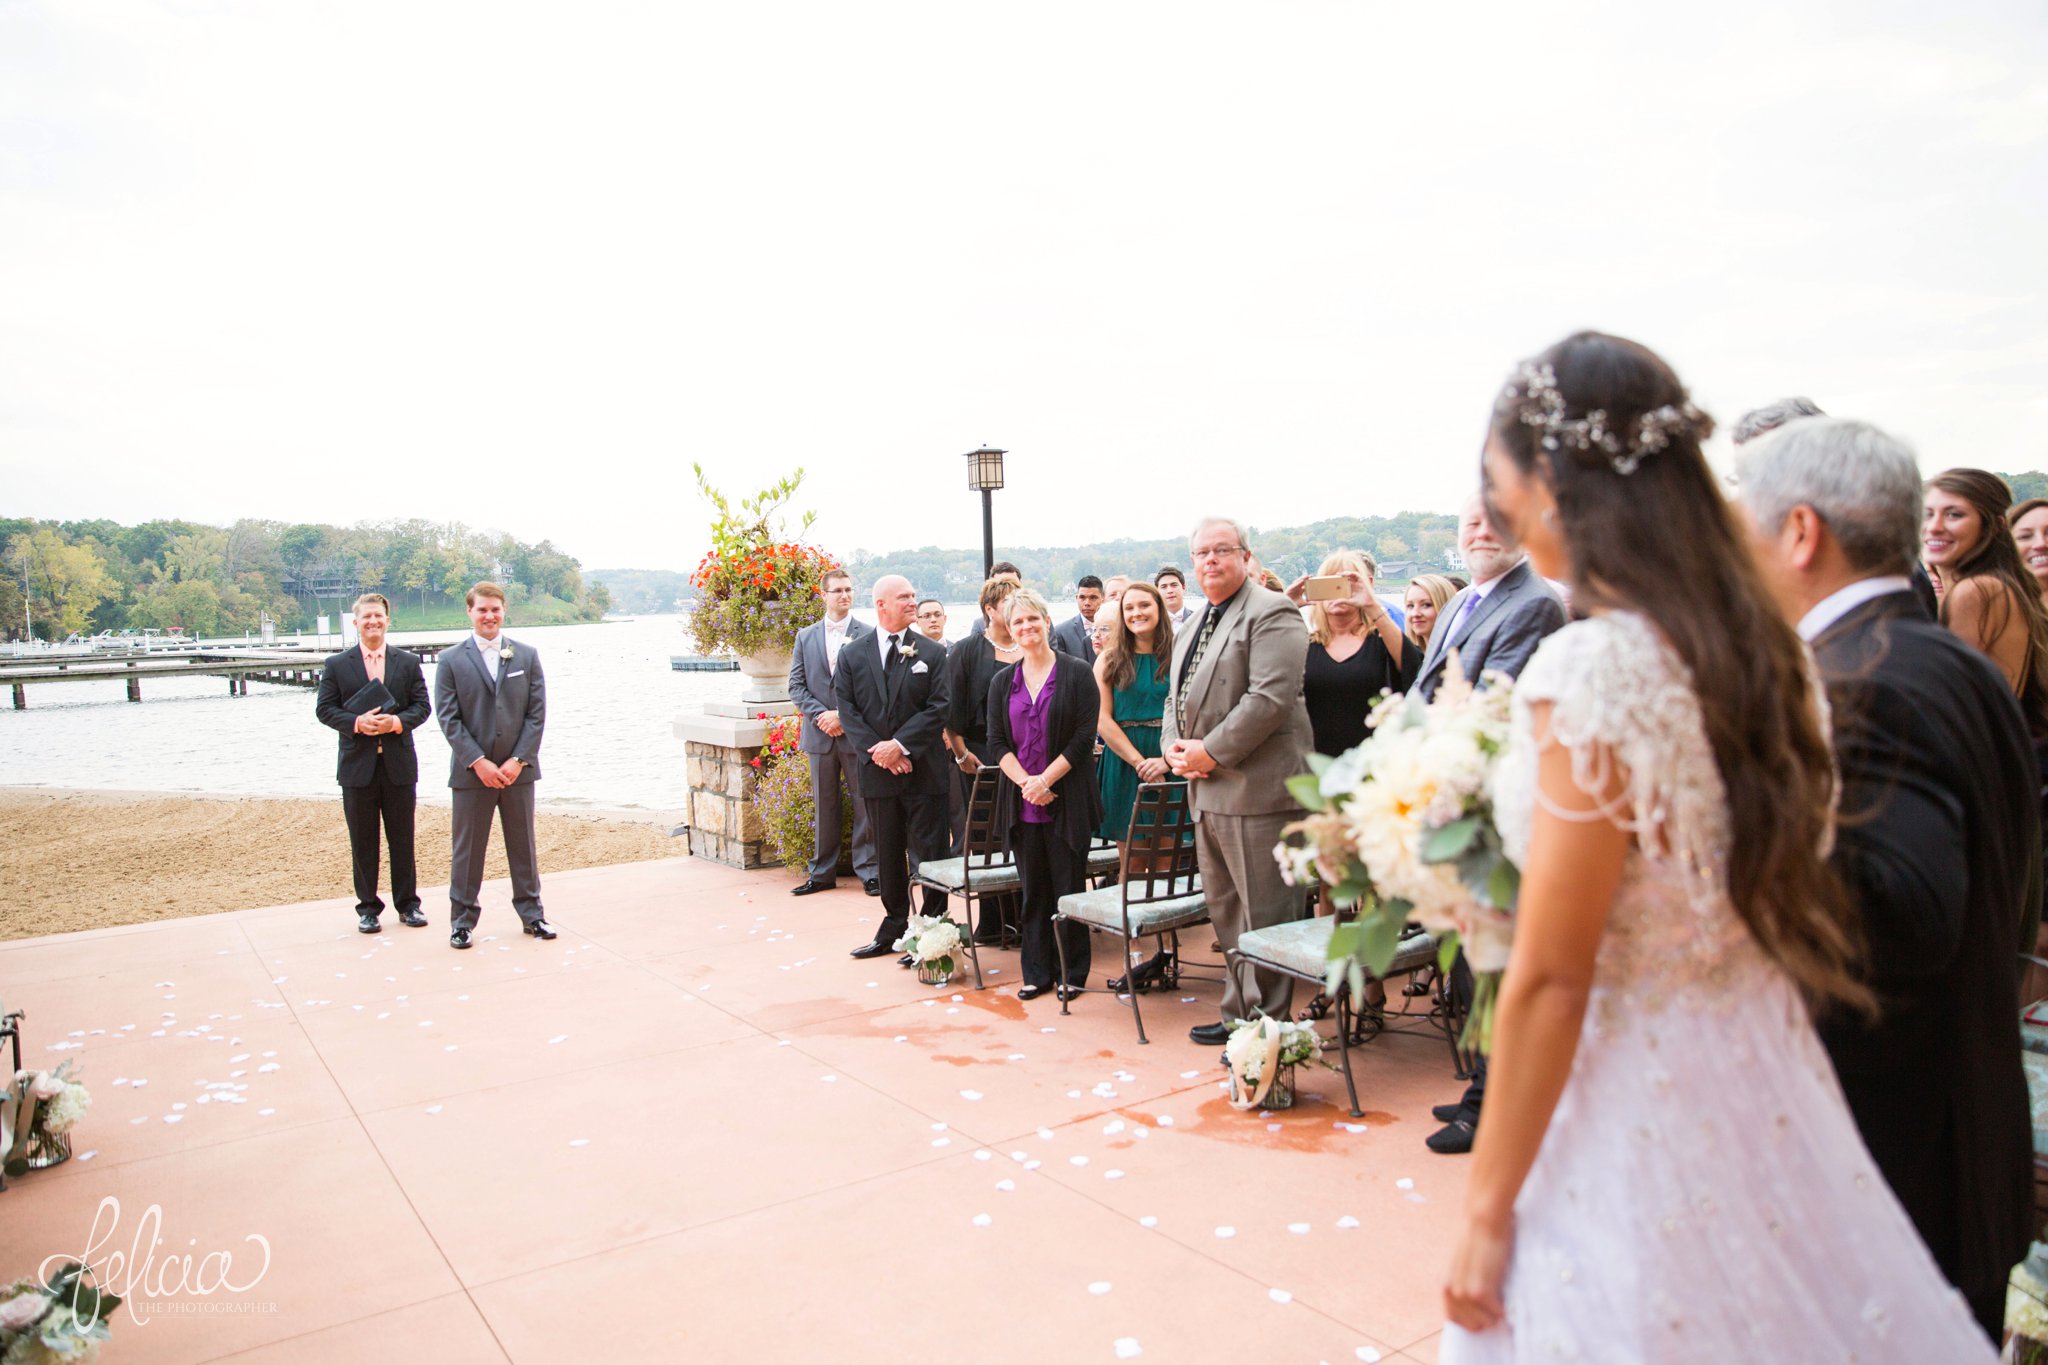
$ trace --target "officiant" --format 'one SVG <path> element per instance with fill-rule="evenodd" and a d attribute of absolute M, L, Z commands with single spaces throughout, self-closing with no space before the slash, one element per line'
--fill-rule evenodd
<path fill-rule="evenodd" d="M 412 928 L 427 925 L 417 888 L 415 845 L 417 761 L 412 732 L 430 717 L 431 706 L 419 655 L 387 644 L 390 613 L 388 599 L 378 593 L 364 593 L 353 604 L 359 646 L 330 656 L 324 664 L 316 698 L 318 720 L 339 732 L 337 774 L 349 836 L 359 933 L 379 933 L 384 901 L 379 897 L 380 825 L 390 845 L 391 891 L 400 922 Z"/>

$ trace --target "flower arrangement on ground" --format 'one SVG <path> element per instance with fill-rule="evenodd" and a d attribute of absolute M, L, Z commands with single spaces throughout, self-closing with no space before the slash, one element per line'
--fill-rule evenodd
<path fill-rule="evenodd" d="M 960 926 L 947 917 L 933 917 L 913 914 L 908 919 L 906 932 L 894 945 L 895 950 L 909 954 L 917 961 L 919 980 L 936 985 L 947 983 L 957 969 L 956 955 L 964 947 L 965 939 Z"/>
<path fill-rule="evenodd" d="M 0 1124 L 6 1135 L 4 1170 L 8 1176 L 18 1176 L 30 1169 L 58 1164 L 70 1155 L 68 1135 L 90 1106 L 92 1096 L 74 1077 L 74 1063 L 68 1060 L 52 1071 L 20 1070 L 0 1106 L 6 1121 Z"/>
<path fill-rule="evenodd" d="M 1290 791 L 1313 813 L 1287 827 L 1275 854 L 1290 883 L 1321 882 L 1338 908 L 1357 907 L 1356 917 L 1332 930 L 1328 987 L 1333 991 L 1348 978 L 1354 998 L 1362 994 L 1364 974 L 1382 975 L 1396 953 L 1403 924 L 1412 920 L 1439 936 L 1445 970 L 1461 945 L 1478 982 L 1466 1039 L 1482 1049 L 1490 1041 L 1493 1004 L 1507 959 L 1520 874 L 1503 849 L 1493 815 L 1491 780 L 1508 738 L 1512 683 L 1504 674 L 1488 674 L 1484 690 L 1465 679 L 1454 655 L 1443 686 L 1429 705 L 1396 695 L 1380 705 L 1368 720 L 1373 731 L 1360 746 L 1334 759 L 1311 756 L 1311 772 L 1290 780 Z"/>
<path fill-rule="evenodd" d="M 85 1267 L 74 1261 L 66 1263 L 48 1284 L 27 1277 L 0 1289 L 0 1361 L 7 1365 L 53 1365 L 57 1362 L 90 1362 L 96 1359 L 101 1344 L 111 1339 L 109 1319 L 122 1300 L 95 1288 Z"/>
<path fill-rule="evenodd" d="M 809 758 L 799 750 L 800 717 L 792 716 L 773 721 L 760 754 L 748 761 L 755 771 L 755 808 L 761 823 L 764 851 L 789 869 L 803 874 L 815 850 L 817 811 L 812 791 Z M 849 859 L 852 846 L 853 800 L 842 772 L 840 809 L 842 861 Z"/>
<path fill-rule="evenodd" d="M 1293 1066 L 1320 1057 L 1320 1041 L 1314 1031 L 1305 1025 L 1260 1015 L 1235 1025 L 1225 1045 L 1225 1061 L 1231 1076 L 1231 1106 L 1239 1109 L 1291 1107 L 1294 1099 Z"/>
<path fill-rule="evenodd" d="M 791 653 L 798 630 L 823 616 L 822 582 L 826 572 L 839 566 L 827 553 L 800 543 L 815 514 L 805 512 L 796 538 L 786 538 L 776 512 L 794 496 L 804 475 L 802 469 L 735 505 L 710 485 L 700 465 L 693 465 L 699 488 L 718 511 L 711 527 L 712 546 L 693 572 L 690 582 L 700 595 L 690 623 L 697 648 L 707 653 L 725 648 L 739 654 Z"/>

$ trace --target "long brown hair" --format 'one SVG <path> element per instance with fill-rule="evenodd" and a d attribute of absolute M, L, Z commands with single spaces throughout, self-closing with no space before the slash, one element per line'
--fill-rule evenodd
<path fill-rule="evenodd" d="M 1713 421 L 1693 407 L 1675 371 L 1649 348 L 1619 337 L 1583 331 L 1556 344 L 1531 364 L 1548 367 L 1563 405 L 1552 417 L 1620 435 L 1635 432 L 1645 415 L 1665 433 L 1666 445 L 1643 453 L 1630 474 L 1618 473 L 1616 454 L 1595 442 L 1544 447 L 1545 428 L 1511 387 L 1496 407 L 1491 437 L 1521 470 L 1549 487 L 1572 562 L 1572 599 L 1577 609 L 1624 609 L 1641 614 L 1661 631 L 1693 678 L 1707 739 L 1724 786 L 1731 829 L 1726 891 L 1761 948 L 1818 1004 L 1833 999 L 1868 1011 L 1874 999 L 1859 978 L 1860 940 L 1854 906 L 1824 858 L 1834 787 L 1832 756 L 1820 724 L 1801 641 L 1773 605 L 1737 523 L 1700 450 Z"/>
<path fill-rule="evenodd" d="M 2048 609 L 2043 608 L 2040 585 L 2026 567 L 2009 524 L 2012 492 L 2001 476 L 1980 469 L 1954 468 L 1928 479 L 1928 486 L 1965 500 L 1980 517 L 1981 538 L 1950 571 L 1943 573 L 1943 597 L 1939 618 L 1943 625 L 1950 625 L 1950 597 L 1955 586 L 1973 577 L 1989 577 L 2006 590 L 1991 594 L 1983 622 L 1987 640 L 1999 638 L 2012 622 L 2012 613 L 2018 609 L 2028 635 L 2028 646 L 2017 695 L 2031 732 L 2037 739 L 2048 735 Z"/>
<path fill-rule="evenodd" d="M 1123 618 L 1121 596 L 1114 606 L 1100 655 L 1103 662 L 1104 680 L 1112 691 L 1128 686 L 1136 677 L 1137 644 Z M 1152 598 L 1158 618 L 1150 642 L 1155 681 L 1165 677 L 1170 672 L 1173 649 L 1173 627 L 1161 594 L 1153 584 L 1135 580 L 1124 589 L 1124 598 L 1133 593 L 1142 593 Z"/>

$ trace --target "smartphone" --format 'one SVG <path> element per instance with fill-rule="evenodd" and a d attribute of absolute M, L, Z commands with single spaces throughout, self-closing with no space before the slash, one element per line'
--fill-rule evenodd
<path fill-rule="evenodd" d="M 1324 602 L 1344 599 L 1352 595 L 1349 579 L 1341 575 L 1309 576 L 1304 583 L 1304 599 L 1313 602 Z"/>

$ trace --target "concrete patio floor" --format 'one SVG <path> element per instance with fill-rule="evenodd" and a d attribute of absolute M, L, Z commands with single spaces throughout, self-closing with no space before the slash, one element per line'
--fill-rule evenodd
<path fill-rule="evenodd" d="M 548 875 L 545 897 L 562 938 L 546 945 L 519 935 L 504 882 L 488 885 L 478 948 L 450 950 L 443 893 L 427 894 L 432 928 L 357 935 L 348 900 L 316 902 L 0 945 L 0 1001 L 26 1011 L 24 1064 L 41 1069 L 75 1057 L 94 1099 L 70 1163 L 14 1181 L 0 1197 L 0 1281 L 52 1255 L 118 1254 L 149 1275 L 118 1316 L 107 1362 L 430 1360 L 440 1362 L 899 1360 L 1435 1361 L 1439 1292 L 1466 1163 L 1426 1152 L 1430 1107 L 1458 1094 L 1441 1040 L 1386 1035 L 1356 1055 L 1364 1120 L 1351 1122 L 1338 1073 L 1303 1067 L 1300 1105 L 1269 1117 L 1232 1111 L 1220 1089 L 1219 1052 L 1187 1041 L 1187 1027 L 1216 1018 L 1214 981 L 1144 998 L 1152 1044 L 1139 1047 L 1127 1008 L 1096 990 L 1061 1017 L 1056 1000 L 1017 1001 L 1015 954 L 986 951 L 990 989 L 923 987 L 890 959 L 850 960 L 880 912 L 855 886 L 793 900 L 787 876 L 679 859 Z M 179 1257 L 217 1273 L 229 1252 L 231 1287 L 196 1293 Z M 1099 939 L 1095 983 L 1118 967 Z"/>

